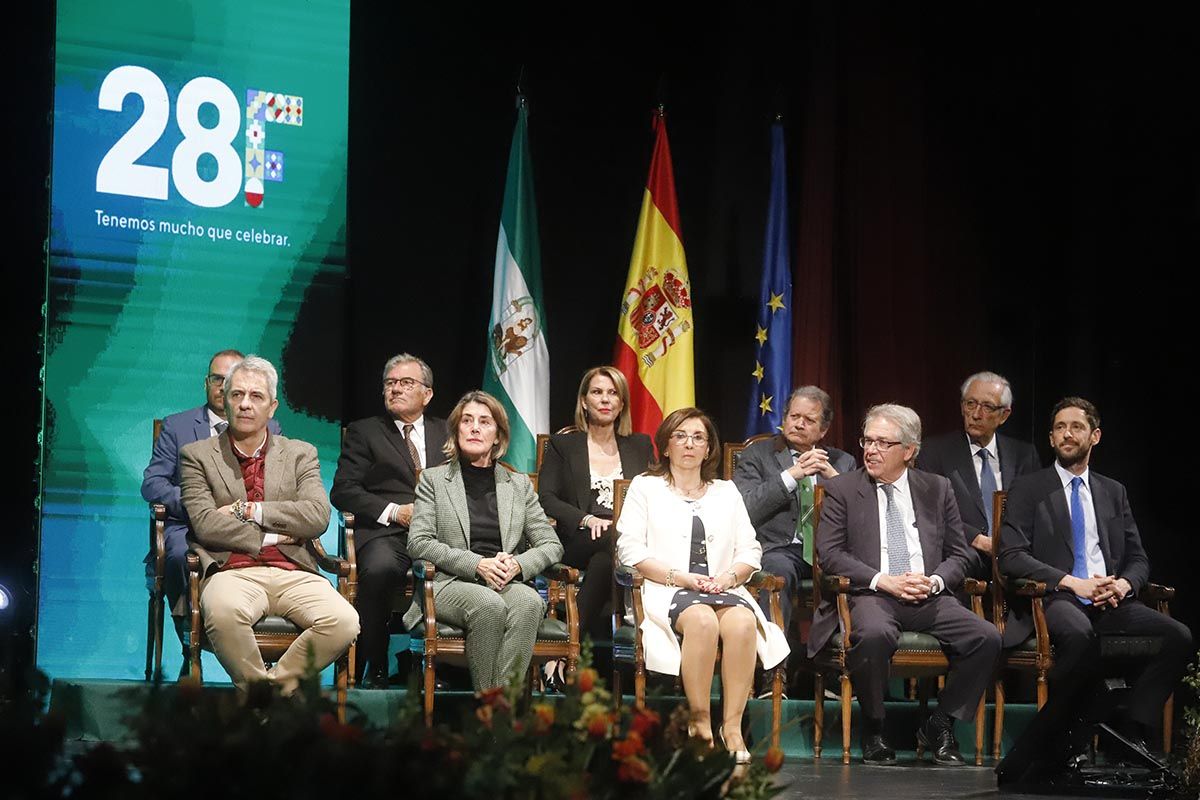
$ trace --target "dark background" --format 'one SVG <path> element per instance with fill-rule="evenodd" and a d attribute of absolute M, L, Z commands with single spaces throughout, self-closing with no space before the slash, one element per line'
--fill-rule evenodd
<path fill-rule="evenodd" d="M 1200 261 L 1200 114 L 1197 110 L 1198 47 L 1185 11 L 1111 9 L 1093 4 L 876 3 L 814 0 L 700 16 L 694 10 L 616 11 L 567 23 L 553 11 L 518 10 L 490 19 L 461 8 L 414 11 L 402 4 L 356 4 L 352 13 L 347 309 L 305 308 L 283 366 L 291 397 L 315 413 L 347 421 L 379 410 L 379 370 L 387 357 L 404 349 L 428 359 L 436 375 L 432 412 L 443 416 L 462 392 L 480 384 L 499 212 L 518 75 L 529 102 L 552 376 L 551 427 L 569 423 L 578 374 L 610 357 L 651 148 L 650 111 L 661 101 L 666 108 L 695 307 L 696 396 L 729 440 L 741 439 L 752 358 L 768 174 L 768 125 L 780 113 L 787 127 L 797 336 L 796 379 L 833 390 L 839 413 L 830 441 L 848 445 L 868 404 L 892 400 L 916 407 L 930 434 L 958 426 L 957 385 L 969 372 L 993 368 L 1012 379 L 1016 408 L 1004 432 L 1036 441 L 1045 456 L 1048 408 L 1063 394 L 1084 394 L 1102 409 L 1104 437 L 1092 461 L 1097 469 L 1126 483 L 1158 580 L 1181 588 L 1174 612 L 1195 627 L 1200 600 L 1187 581 L 1194 560 L 1188 377 L 1194 373 L 1191 273 Z M 28 631 L 34 584 L 40 307 L 43 300 L 54 10 L 29 9 L 7 52 L 18 146 L 11 151 L 7 226 L 13 251 L 3 312 L 9 325 L 11 425 L 10 520 L 0 538 L 0 582 L 18 589 L 16 632 Z M 321 330 L 345 313 L 347 352 L 321 349 Z"/>

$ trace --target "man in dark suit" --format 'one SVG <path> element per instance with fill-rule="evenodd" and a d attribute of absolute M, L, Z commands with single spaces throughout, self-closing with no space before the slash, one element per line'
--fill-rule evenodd
<path fill-rule="evenodd" d="M 325 533 L 331 516 L 316 449 L 308 443 L 268 434 L 268 422 L 277 408 L 277 371 L 267 360 L 251 355 L 234 365 L 224 385 L 230 425 L 224 434 L 187 445 L 180 453 L 182 496 L 193 527 L 187 539 L 199 556 L 203 580 L 199 599 L 205 631 L 215 653 L 239 690 L 246 691 L 250 682 L 268 680 L 290 695 L 310 670 L 320 671 L 348 649 L 358 632 L 358 614 L 319 572 L 310 542 Z M 304 630 L 270 670 L 266 669 L 251 626 L 267 614 L 283 616 Z"/>
<path fill-rule="evenodd" d="M 388 360 L 383 370 L 383 397 L 387 413 L 353 422 L 347 427 L 331 493 L 332 503 L 340 510 L 356 515 L 355 542 L 358 573 L 357 607 L 362 621 L 356 669 L 363 688 L 386 688 L 388 677 L 388 626 L 396 593 L 402 590 L 412 562 L 406 547 L 419 471 L 445 462 L 443 450 L 448 434 L 445 420 L 424 416 L 425 409 L 433 396 L 433 376 L 430 367 L 420 359 L 405 352 Z"/>
<path fill-rule="evenodd" d="M 816 386 L 802 386 L 791 393 L 783 421 L 783 433 L 748 446 L 741 454 L 732 479 L 741 493 L 763 551 L 762 570 L 785 578 L 781 598 L 785 632 L 789 631 L 793 600 L 803 579 L 812 578 L 813 487 L 856 467 L 854 456 L 836 448 L 819 446 L 830 427 L 833 417 L 832 401 L 828 394 Z M 764 613 L 769 614 L 769 595 L 761 597 Z"/>
<path fill-rule="evenodd" d="M 980 698 L 991 678 L 1000 647 L 1000 637 L 993 625 L 969 612 L 952 595 L 964 578 L 967 560 L 957 505 L 947 479 L 909 468 L 920 446 L 921 422 L 914 410 L 891 404 L 871 407 L 863 425 L 864 468 L 835 477 L 826 483 L 817 554 L 823 572 L 848 577 L 853 592 L 849 598 L 851 629 L 848 663 L 863 714 L 862 748 L 864 763 L 895 764 L 895 751 L 883 737 L 884 693 L 890 660 L 902 631 L 924 632 L 938 638 L 951 663 L 936 711 L 917 730 L 918 741 L 929 748 L 938 764 L 957 765 L 964 763 L 953 733 L 954 720 L 972 720 Z M 816 655 L 839 627 L 832 597 L 817 610 L 809 640 L 809 654 Z"/>
<path fill-rule="evenodd" d="M 173 414 L 163 419 L 159 435 L 154 443 L 150 462 L 144 472 L 141 494 L 146 502 L 164 504 L 168 515 L 165 524 L 165 557 L 164 590 L 177 634 L 185 647 L 182 674 L 186 673 L 189 657 L 186 650 L 187 610 L 183 594 L 186 583 L 186 538 L 189 528 L 188 516 L 181 499 L 179 453 L 186 444 L 220 435 L 228 426 L 223 389 L 228 372 L 245 357 L 239 350 L 227 349 L 212 355 L 204 382 L 207 403 L 201 407 Z M 147 579 L 153 581 L 155 555 L 152 551 L 145 559 Z M 280 427 L 272 418 L 269 423 L 271 432 L 278 435 Z"/>
<path fill-rule="evenodd" d="M 951 432 L 929 439 L 922 444 L 917 463 L 919 469 L 944 476 L 951 481 L 963 523 L 969 558 L 968 576 L 991 580 L 993 493 L 1011 486 L 1016 477 L 1036 471 L 1041 466 L 1034 445 L 996 433 L 1006 421 L 1012 411 L 1012 389 L 1007 379 L 993 372 L 980 372 L 969 377 L 962 383 L 960 403 L 964 430 Z"/>
<path fill-rule="evenodd" d="M 1134 681 L 1124 728 L 1129 737 L 1143 741 L 1181 678 L 1194 648 L 1188 627 L 1140 603 L 1136 597 L 1149 579 L 1149 565 L 1123 484 L 1089 470 L 1090 453 L 1101 437 L 1099 414 L 1094 405 L 1082 398 L 1068 397 L 1058 402 L 1052 411 L 1050 441 L 1056 457 L 1053 466 L 1016 480 L 1009 491 L 998 563 L 1003 574 L 1045 582 L 1052 591 L 1044 600 L 1045 619 L 1055 654 L 1055 665 L 1048 678 L 1053 683 L 1068 680 L 1079 687 L 1095 680 L 1099 653 L 1098 634 L 1132 634 L 1161 637 L 1162 651 Z M 1018 643 L 1030 637 L 1034 625 L 1027 609 L 1013 608 L 1005 632 L 1006 646 Z M 1085 754 L 1091 725 L 1074 726 L 1072 761 Z M 1093 704 L 1083 712 L 1080 722 L 1097 722 L 1099 709 Z"/>

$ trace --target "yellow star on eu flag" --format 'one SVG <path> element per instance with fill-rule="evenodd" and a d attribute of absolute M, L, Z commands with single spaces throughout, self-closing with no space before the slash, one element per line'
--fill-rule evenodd
<path fill-rule="evenodd" d="M 773 400 L 773 396 L 762 395 L 762 398 L 759 405 L 761 411 L 764 415 L 772 411 L 771 404 Z"/>
<path fill-rule="evenodd" d="M 766 305 L 774 311 L 782 310 L 786 308 L 782 300 L 782 294 L 777 294 L 771 293 L 770 299 Z"/>
<path fill-rule="evenodd" d="M 758 342 L 760 346 L 766 343 L 768 337 L 767 330 L 760 326 L 756 326 L 756 332 L 755 337 Z"/>
<path fill-rule="evenodd" d="M 764 376 L 764 369 L 762 365 L 756 360 L 756 366 L 752 373 L 752 374 L 760 383 Z"/>

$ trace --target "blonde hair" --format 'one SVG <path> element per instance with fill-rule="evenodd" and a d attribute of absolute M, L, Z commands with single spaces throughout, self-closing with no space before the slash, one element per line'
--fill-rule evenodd
<path fill-rule="evenodd" d="M 601 376 L 608 378 L 614 384 L 622 406 L 614 425 L 616 435 L 629 436 L 631 429 L 630 394 L 627 381 L 622 372 L 615 367 L 606 365 L 591 368 L 584 374 L 579 386 L 575 414 L 575 424 L 581 431 L 586 431 L 589 426 L 585 405 L 585 399 L 590 388 L 590 384 L 594 377 Z"/>
<path fill-rule="evenodd" d="M 470 403 L 478 403 L 487 407 L 492 416 L 497 428 L 497 442 L 493 447 L 491 457 L 494 462 L 505 454 L 510 440 L 510 431 L 507 413 L 499 401 L 493 395 L 481 390 L 473 390 L 464 394 L 450 413 L 447 422 L 450 433 L 443 448 L 443 452 L 451 462 L 457 461 L 459 457 L 458 438 L 458 429 L 466 405 Z"/>

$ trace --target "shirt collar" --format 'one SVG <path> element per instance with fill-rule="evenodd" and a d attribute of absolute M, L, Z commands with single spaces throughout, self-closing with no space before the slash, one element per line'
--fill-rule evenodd
<path fill-rule="evenodd" d="M 1072 481 L 1077 476 L 1064 468 L 1055 459 L 1054 465 L 1064 489 L 1068 489 Z M 1082 477 L 1084 487 L 1090 488 L 1089 478 L 1090 474 L 1090 467 L 1085 469 L 1083 473 L 1077 477 Z"/>
<path fill-rule="evenodd" d="M 216 428 L 221 423 L 227 422 L 227 420 L 216 414 L 211 408 L 206 405 L 205 409 L 210 428 Z"/>
<path fill-rule="evenodd" d="M 243 458 L 249 458 L 254 459 L 258 458 L 265 453 L 268 448 L 270 440 L 270 435 L 269 430 L 265 432 L 263 441 L 256 449 L 253 454 L 248 455 L 243 452 L 231 438 L 230 442 L 235 454 Z"/>
<path fill-rule="evenodd" d="M 406 423 L 402 420 L 398 419 L 393 420 L 398 430 L 402 433 L 405 425 L 409 424 L 413 425 L 415 431 L 419 433 L 423 438 L 424 430 L 424 418 L 423 415 L 411 423 Z"/>
<path fill-rule="evenodd" d="M 974 442 L 967 435 L 968 443 L 971 449 L 972 457 L 978 457 L 979 450 L 987 450 L 990 458 L 998 461 L 997 436 L 994 433 L 987 446 L 982 447 Z"/>
<path fill-rule="evenodd" d="M 902 495 L 909 496 L 909 488 L 908 473 L 909 471 L 906 467 L 898 479 L 890 484 Z M 880 481 L 876 481 L 876 486 L 881 487 L 886 484 Z"/>

